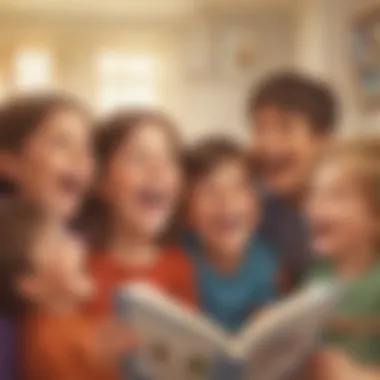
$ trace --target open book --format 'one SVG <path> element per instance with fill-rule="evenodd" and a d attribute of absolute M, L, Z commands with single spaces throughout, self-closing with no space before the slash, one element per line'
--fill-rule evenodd
<path fill-rule="evenodd" d="M 220 327 L 205 316 L 186 308 L 154 288 L 144 284 L 130 285 L 122 290 L 119 299 L 119 312 L 127 324 L 137 335 L 139 342 L 138 350 L 130 364 L 129 370 L 140 379 L 155 380 L 282 380 L 292 371 L 297 368 L 311 351 L 317 340 L 319 334 L 335 305 L 340 299 L 344 291 L 344 284 L 332 283 L 318 283 L 307 288 L 270 308 L 246 323 L 239 334 L 231 336 Z"/>

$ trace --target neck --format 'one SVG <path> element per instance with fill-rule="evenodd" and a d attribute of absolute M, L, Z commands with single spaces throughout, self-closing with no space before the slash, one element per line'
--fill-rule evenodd
<path fill-rule="evenodd" d="M 155 260 L 157 249 L 156 245 L 148 239 L 126 232 L 124 228 L 116 228 L 112 238 L 109 243 L 109 248 L 112 253 L 121 264 L 130 266 L 143 267 L 151 265 Z"/>
<path fill-rule="evenodd" d="M 374 248 L 368 245 L 365 244 L 355 247 L 352 247 L 349 252 L 345 252 L 345 255 L 340 257 L 335 261 L 335 265 L 339 274 L 343 277 L 352 278 L 358 277 L 365 272 L 371 267 L 375 260 L 375 254 L 373 249 Z"/>
<path fill-rule="evenodd" d="M 224 274 L 232 274 L 236 271 L 240 264 L 243 252 L 243 249 L 235 252 L 231 252 L 224 250 L 226 249 L 211 247 L 210 246 L 205 248 L 205 250 L 207 253 L 207 258 L 218 271 Z"/>

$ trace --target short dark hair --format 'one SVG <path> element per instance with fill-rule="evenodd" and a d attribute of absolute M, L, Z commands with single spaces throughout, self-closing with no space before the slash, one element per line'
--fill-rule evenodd
<path fill-rule="evenodd" d="M 187 178 L 190 184 L 209 174 L 222 163 L 233 161 L 238 161 L 247 169 L 247 173 L 252 174 L 249 156 L 245 149 L 241 147 L 239 143 L 229 140 L 230 139 L 216 137 L 205 140 L 192 147 L 189 151 L 186 158 L 186 170 Z"/>
<path fill-rule="evenodd" d="M 22 147 L 27 138 L 32 135 L 44 120 L 53 112 L 64 109 L 75 110 L 89 117 L 89 112 L 82 103 L 73 96 L 62 93 L 50 92 L 44 93 L 21 95 L 7 100 L 0 105 L 0 151 L 11 152 L 18 152 Z"/>
<path fill-rule="evenodd" d="M 30 271 L 32 264 L 30 260 L 30 248 L 36 235 L 46 219 L 44 213 L 36 205 L 17 199 L 5 200 L 0 202 L 0 313 L 13 316 L 20 316 L 24 310 L 25 305 L 18 293 L 15 285 L 18 277 Z"/>
<path fill-rule="evenodd" d="M 332 133 L 337 123 L 337 102 L 331 88 L 323 82 L 302 74 L 294 72 L 283 72 L 265 78 L 256 88 L 251 91 L 248 101 L 248 110 L 250 116 L 268 106 L 274 106 L 287 111 L 295 111 L 300 113 L 307 117 L 313 130 L 318 133 Z"/>

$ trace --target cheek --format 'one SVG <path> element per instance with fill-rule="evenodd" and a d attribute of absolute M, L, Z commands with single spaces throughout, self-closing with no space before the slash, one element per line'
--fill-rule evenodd
<path fill-rule="evenodd" d="M 118 168 L 111 169 L 106 179 L 106 192 L 110 202 L 115 203 L 115 207 L 131 200 L 133 195 L 137 190 L 143 181 L 144 174 L 132 168 L 125 167 L 120 169 Z"/>
<path fill-rule="evenodd" d="M 31 151 L 25 153 L 20 162 L 19 173 L 19 180 L 32 188 L 35 187 L 41 188 L 41 190 L 47 190 L 52 183 L 55 182 L 57 175 L 65 166 L 61 159 L 42 150 L 41 152 Z"/>
<path fill-rule="evenodd" d="M 188 215 L 189 221 L 192 227 L 197 229 L 202 230 L 209 225 L 213 217 L 215 207 L 212 201 L 209 201 L 208 197 L 197 196 L 197 199 L 189 202 L 188 209 Z"/>

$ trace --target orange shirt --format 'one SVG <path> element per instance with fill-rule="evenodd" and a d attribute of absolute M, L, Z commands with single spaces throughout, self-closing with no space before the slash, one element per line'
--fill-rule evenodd
<path fill-rule="evenodd" d="M 133 282 L 146 281 L 160 288 L 166 293 L 176 299 L 190 306 L 196 305 L 196 296 L 194 280 L 191 264 L 183 253 L 178 249 L 171 249 L 162 253 L 154 264 L 148 268 L 133 268 L 123 265 L 114 258 L 116 257 L 106 253 L 95 256 L 90 262 L 90 270 L 94 278 L 96 287 L 94 303 L 94 311 L 96 315 L 105 316 L 111 314 L 114 307 L 114 294 L 121 285 Z"/>
<path fill-rule="evenodd" d="M 117 378 L 109 366 L 102 358 L 100 336 L 94 323 L 86 316 L 77 314 L 63 315 L 50 315 L 37 314 L 27 317 L 23 324 L 21 339 L 21 355 L 23 374 L 23 379 L 30 380 L 113 380 Z"/>

